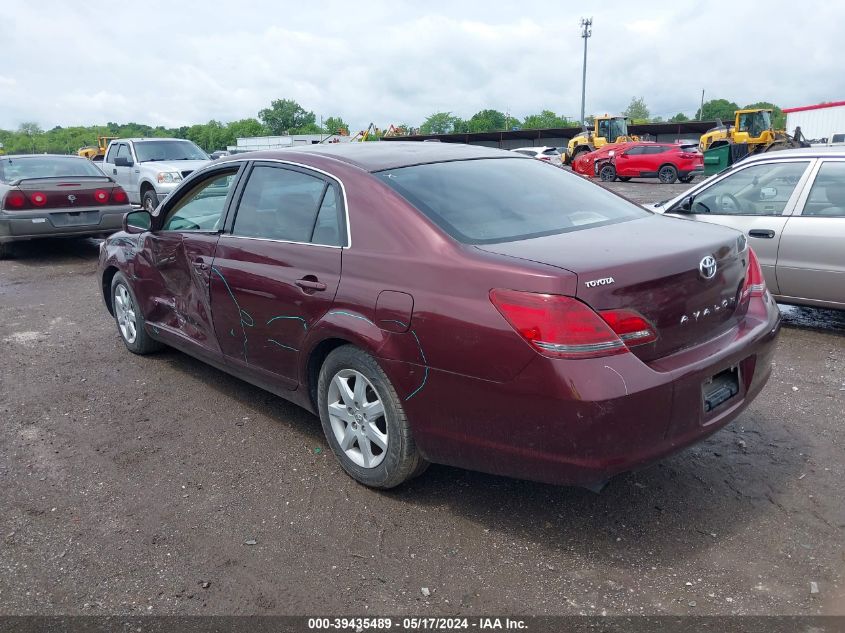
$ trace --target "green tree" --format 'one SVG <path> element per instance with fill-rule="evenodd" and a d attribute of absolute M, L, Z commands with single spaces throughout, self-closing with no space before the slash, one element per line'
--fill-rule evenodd
<path fill-rule="evenodd" d="M 294 100 L 282 99 L 272 100 L 269 108 L 263 109 L 258 113 L 258 117 L 272 135 L 310 133 L 306 130 L 314 130 L 314 134 L 320 131 L 316 123 L 316 117 L 313 112 L 307 111 Z"/>
<path fill-rule="evenodd" d="M 722 99 L 714 99 L 704 103 L 702 108 L 697 111 L 695 117 L 696 120 L 710 120 L 718 118 L 726 123 L 735 120 L 734 111 L 740 108 L 736 103 Z"/>
<path fill-rule="evenodd" d="M 499 111 L 491 109 L 485 109 L 474 114 L 467 122 L 467 130 L 470 132 L 481 132 L 506 130 L 506 118 L 505 114 Z"/>
<path fill-rule="evenodd" d="M 744 106 L 744 109 L 753 109 L 757 108 L 764 109 L 772 109 L 772 124 L 774 129 L 782 130 L 785 129 L 786 123 L 786 117 L 781 108 L 769 102 L 757 102 Z"/>
<path fill-rule="evenodd" d="M 628 107 L 623 112 L 623 114 L 630 118 L 632 123 L 647 123 L 650 119 L 650 112 L 645 102 L 643 97 L 633 97 Z"/>
<path fill-rule="evenodd" d="M 445 134 L 450 133 L 455 130 L 456 123 L 460 123 L 461 120 L 450 112 L 438 112 L 427 117 L 420 127 L 420 134 Z"/>
<path fill-rule="evenodd" d="M 349 132 L 349 125 L 340 117 L 331 116 L 324 120 L 324 131 L 329 134 L 340 134 L 343 130 L 347 135 Z"/>
<path fill-rule="evenodd" d="M 235 138 L 228 126 L 225 126 L 220 122 L 212 120 L 205 124 L 199 124 L 189 127 L 185 137 L 192 141 L 208 152 L 214 151 L 218 149 L 222 149 L 229 145 L 234 144 Z"/>
<path fill-rule="evenodd" d="M 683 113 L 678 113 L 670 118 L 667 122 L 673 123 L 687 122 L 690 119 Z"/>
<path fill-rule="evenodd" d="M 565 117 L 559 116 L 549 110 L 544 110 L 540 113 L 526 116 L 522 124 L 523 129 L 566 128 L 574 124 Z"/>

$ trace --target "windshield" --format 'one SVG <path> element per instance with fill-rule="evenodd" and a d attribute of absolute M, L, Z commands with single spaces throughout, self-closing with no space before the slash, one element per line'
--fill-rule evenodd
<path fill-rule="evenodd" d="M 766 130 L 771 129 L 771 113 L 767 111 L 760 111 L 756 112 L 740 114 L 739 131 L 748 132 L 750 136 L 755 137 L 759 136 Z"/>
<path fill-rule="evenodd" d="M 55 156 L 38 156 L 34 157 L 5 157 L 0 160 L 0 181 L 9 182 L 17 181 L 22 179 L 60 177 L 80 177 L 84 176 L 105 177 L 104 173 L 92 163 L 86 159 L 82 158 Z"/>
<path fill-rule="evenodd" d="M 627 136 L 628 133 L 627 128 L 627 121 L 623 118 L 618 118 L 610 120 L 610 125 L 609 140 L 615 141 L 619 136 Z"/>
<path fill-rule="evenodd" d="M 209 160 L 209 157 L 197 146 L 193 142 L 185 140 L 174 141 L 170 140 L 162 140 L 158 141 L 139 141 L 134 144 L 138 162 L 159 161 L 198 160 Z"/>
<path fill-rule="evenodd" d="M 456 240 L 469 244 L 480 244 L 505 242 L 585 229 L 647 216 L 648 212 L 618 196 L 558 168 L 538 161 L 515 158 L 471 160 L 429 164 L 387 170 L 375 174 Z"/>

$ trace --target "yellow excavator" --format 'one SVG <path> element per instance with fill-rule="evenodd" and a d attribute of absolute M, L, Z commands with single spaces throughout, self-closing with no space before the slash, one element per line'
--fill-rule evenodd
<path fill-rule="evenodd" d="M 772 109 L 764 109 L 754 108 L 735 111 L 735 120 L 733 125 L 725 124 L 717 120 L 718 126 L 707 131 L 700 139 L 699 148 L 702 152 L 710 149 L 726 145 L 745 145 L 746 152 L 738 152 L 748 154 L 800 147 L 810 147 L 804 140 L 800 128 L 796 128 L 795 134 L 791 137 L 785 130 L 774 130 L 772 122 Z"/>
<path fill-rule="evenodd" d="M 570 140 L 563 157 L 565 164 L 570 164 L 579 154 L 596 150 L 609 143 L 615 143 L 639 141 L 639 137 L 629 135 L 627 124 L 629 117 L 604 114 L 594 116 L 594 123 L 593 128 L 589 129 L 585 126 L 583 132 Z"/>
<path fill-rule="evenodd" d="M 99 162 L 103 160 L 107 148 L 110 141 L 118 137 L 101 136 L 97 136 L 97 146 L 88 146 L 78 149 L 78 155 L 89 159 L 95 162 Z"/>

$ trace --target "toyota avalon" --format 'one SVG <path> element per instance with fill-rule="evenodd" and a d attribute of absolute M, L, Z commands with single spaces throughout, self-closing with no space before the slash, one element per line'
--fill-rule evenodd
<path fill-rule="evenodd" d="M 781 318 L 745 237 L 732 229 L 656 215 L 572 174 L 518 154 L 480 147 L 433 143 L 382 142 L 323 145 L 223 158 L 191 174 L 151 215 L 142 210 L 126 215 L 123 229 L 102 244 L 98 282 L 126 348 L 139 355 L 170 345 L 318 414 L 329 445 L 347 474 L 366 485 L 388 489 L 418 474 L 431 462 L 535 480 L 592 487 L 704 439 L 736 417 L 759 393 L 768 379 Z"/>

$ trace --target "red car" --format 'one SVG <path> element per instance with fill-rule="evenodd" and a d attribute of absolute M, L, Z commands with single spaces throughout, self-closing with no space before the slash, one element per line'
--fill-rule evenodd
<path fill-rule="evenodd" d="M 347 473 L 367 486 L 394 487 L 434 462 L 548 482 L 592 486 L 705 438 L 737 416 L 760 391 L 768 379 L 781 318 L 743 235 L 731 229 L 656 215 L 559 168 L 509 152 L 467 145 L 388 142 L 327 145 L 225 157 L 190 175 L 150 216 L 143 210 L 127 215 L 125 230 L 105 240 L 101 251 L 98 283 L 127 349 L 142 355 L 167 344 L 275 393 L 319 415 L 328 443 Z"/>
<path fill-rule="evenodd" d="M 609 145 L 580 157 L 583 169 L 593 168 L 593 173 L 604 181 L 612 181 L 618 179 L 625 181 L 635 178 L 658 178 L 662 183 L 671 184 L 678 180 L 686 184 L 704 172 L 703 154 L 699 152 L 696 146 L 665 143 L 638 142 Z"/>

